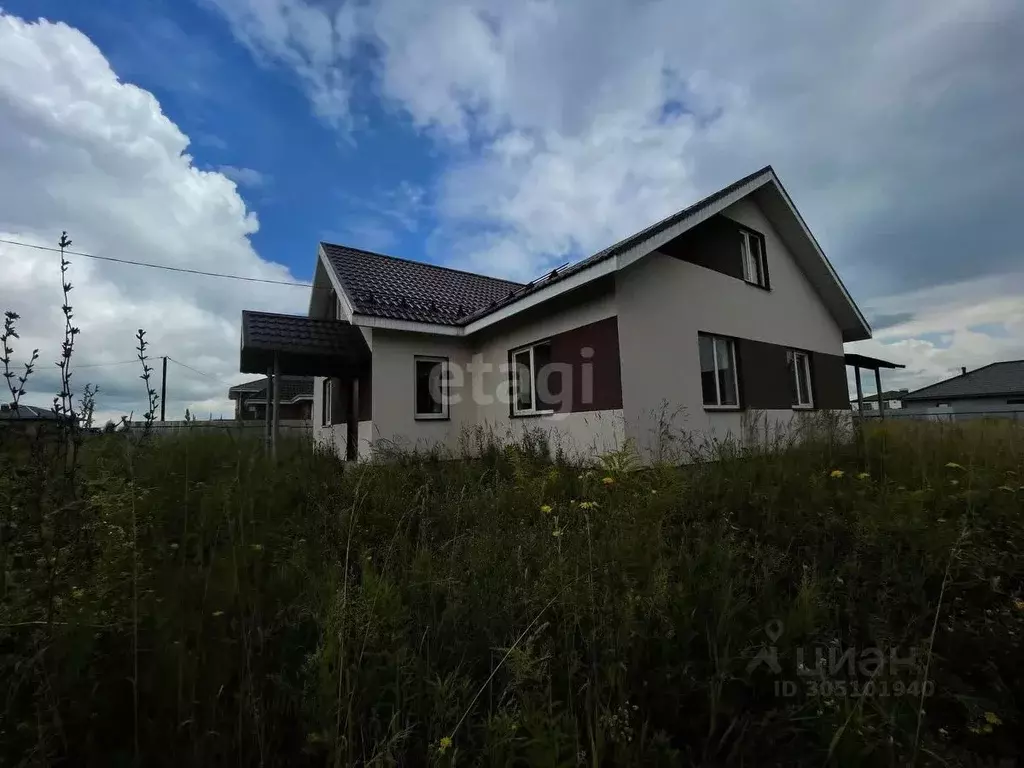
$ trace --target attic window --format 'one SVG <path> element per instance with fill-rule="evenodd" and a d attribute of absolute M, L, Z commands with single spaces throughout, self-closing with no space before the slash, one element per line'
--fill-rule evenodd
<path fill-rule="evenodd" d="M 765 241 L 763 235 L 747 230 L 740 231 L 742 249 L 743 275 L 745 281 L 763 288 L 768 288 L 767 278 Z"/>

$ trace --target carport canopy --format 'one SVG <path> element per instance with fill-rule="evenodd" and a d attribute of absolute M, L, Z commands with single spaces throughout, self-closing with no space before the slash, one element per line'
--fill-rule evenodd
<path fill-rule="evenodd" d="M 298 375 L 339 377 L 355 375 L 370 359 L 370 350 L 360 329 L 343 320 L 310 318 L 301 316 L 243 310 L 242 314 L 240 372 L 250 374 L 264 374 L 275 369 L 275 357 L 278 371 L 281 375 Z"/>

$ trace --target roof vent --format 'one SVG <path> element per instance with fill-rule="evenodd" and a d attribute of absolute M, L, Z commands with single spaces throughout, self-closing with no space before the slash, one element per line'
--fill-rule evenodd
<path fill-rule="evenodd" d="M 966 375 L 967 373 L 967 368 L 964 366 L 962 366 L 961 369 L 961 375 Z"/>

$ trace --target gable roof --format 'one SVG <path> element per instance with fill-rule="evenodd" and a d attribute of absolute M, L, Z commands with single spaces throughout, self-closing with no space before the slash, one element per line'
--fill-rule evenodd
<path fill-rule="evenodd" d="M 286 376 L 282 375 L 280 383 L 281 400 L 285 402 L 292 402 L 302 399 L 312 399 L 314 392 L 314 378 L 309 376 Z M 250 396 L 246 398 L 246 402 L 255 403 L 262 402 L 266 400 L 267 378 L 264 377 L 253 381 L 233 386 L 229 390 L 229 399 L 235 400 L 244 393 Z"/>
<path fill-rule="evenodd" d="M 256 373 L 267 371 L 273 366 L 276 355 L 279 360 L 282 375 L 297 374 L 334 376 L 338 373 L 330 368 L 337 365 L 357 366 L 369 357 L 369 350 L 361 330 L 342 320 L 313 318 L 301 316 L 243 310 L 241 330 L 240 373 Z"/>
<path fill-rule="evenodd" d="M 769 165 L 736 181 L 701 200 L 580 261 L 525 284 L 517 283 L 321 242 L 321 251 L 357 316 L 449 326 L 453 335 L 463 335 L 604 275 L 624 268 L 748 195 L 758 192 L 758 201 L 840 325 L 845 342 L 870 338 L 871 329 Z"/>
<path fill-rule="evenodd" d="M 523 286 L 519 283 L 440 266 L 393 257 L 359 249 L 321 242 L 321 247 L 352 305 L 355 312 L 370 316 L 447 325 L 459 325 L 462 318 L 495 301 L 506 297 Z"/>
<path fill-rule="evenodd" d="M 60 416 L 51 408 L 47 408 L 36 406 L 21 404 L 16 408 L 12 405 L 4 403 L 0 410 L 0 420 L 23 421 L 60 421 Z"/>
<path fill-rule="evenodd" d="M 992 363 L 977 369 L 919 389 L 904 396 L 904 400 L 958 399 L 963 398 L 1024 395 L 1024 360 L 1017 360 Z"/>

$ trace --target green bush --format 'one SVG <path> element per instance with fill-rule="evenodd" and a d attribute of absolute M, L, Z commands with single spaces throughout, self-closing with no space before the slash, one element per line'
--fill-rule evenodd
<path fill-rule="evenodd" d="M 720 447 L 692 465 L 638 468 L 625 451 L 591 468 L 548 459 L 537 446 L 492 446 L 475 459 L 442 460 L 408 456 L 384 464 L 346 465 L 294 443 L 272 464 L 258 442 L 193 432 L 161 437 L 119 433 L 88 436 L 70 475 L 45 443 L 0 448 L 3 584 L 0 612 L 0 678 L 7 682 L 0 726 L 0 760 L 5 765 L 63 762 L 104 765 L 319 764 L 566 765 L 974 765 L 1020 754 L 1024 623 L 1024 430 L 1011 424 L 895 424 L 871 429 L 858 444 L 807 442 L 775 452 Z M 831 670 L 828 653 L 868 655 L 876 648 L 914 662 Z"/>

